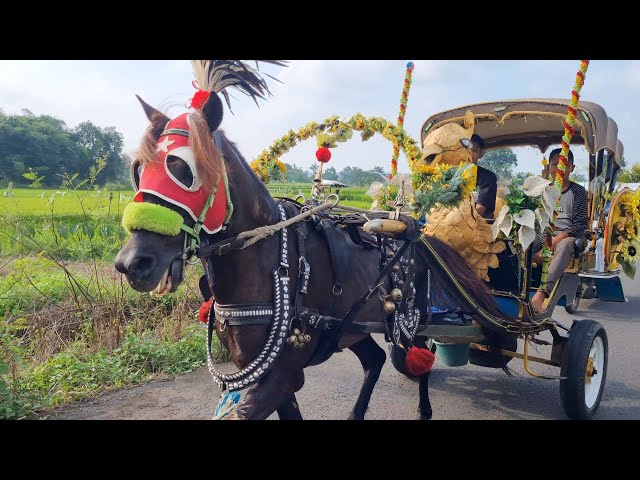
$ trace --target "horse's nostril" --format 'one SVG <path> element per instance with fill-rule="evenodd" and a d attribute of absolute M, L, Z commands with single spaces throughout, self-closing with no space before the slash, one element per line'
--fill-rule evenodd
<path fill-rule="evenodd" d="M 116 258 L 115 265 L 116 270 L 120 273 L 124 274 L 128 274 L 128 270 L 124 264 L 125 263 L 118 258 Z"/>
<path fill-rule="evenodd" d="M 139 277 L 144 277 L 151 273 L 155 269 L 156 265 L 156 260 L 155 256 L 143 255 L 138 255 L 131 260 L 128 265 L 125 266 L 130 274 L 135 274 Z"/>

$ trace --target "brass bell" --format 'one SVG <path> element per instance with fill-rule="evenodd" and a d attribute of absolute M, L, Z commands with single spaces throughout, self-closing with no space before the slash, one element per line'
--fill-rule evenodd
<path fill-rule="evenodd" d="M 386 316 L 394 313 L 396 309 L 396 305 L 393 302 L 389 301 L 385 301 L 384 303 L 383 310 Z"/>
<path fill-rule="evenodd" d="M 390 296 L 393 302 L 397 303 L 397 302 L 401 301 L 402 297 L 403 297 L 402 292 L 400 289 L 395 288 L 391 291 Z"/>
<path fill-rule="evenodd" d="M 300 331 L 298 328 L 296 328 L 293 330 L 293 334 L 297 336 L 300 335 L 301 332 Z"/>
<path fill-rule="evenodd" d="M 295 342 L 297 338 L 295 335 L 292 335 L 288 337 L 287 342 L 290 344 L 296 343 Z"/>
<path fill-rule="evenodd" d="M 297 340 L 300 344 L 304 344 L 305 343 L 305 339 L 304 335 L 300 334 L 297 336 Z"/>
<path fill-rule="evenodd" d="M 305 343 L 309 343 L 311 340 L 311 338 L 309 334 L 305 334 L 304 337 L 305 339 Z"/>

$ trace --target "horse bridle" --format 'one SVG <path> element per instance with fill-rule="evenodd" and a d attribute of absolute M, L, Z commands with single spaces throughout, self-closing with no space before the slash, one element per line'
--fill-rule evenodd
<path fill-rule="evenodd" d="M 210 193 L 207 199 L 200 214 L 192 227 L 183 222 L 180 228 L 185 234 L 182 252 L 174 258 L 173 262 L 181 262 L 183 270 L 187 264 L 197 264 L 198 258 L 190 263 L 189 259 L 198 252 L 201 245 L 201 239 L 200 237 L 206 216 L 209 210 L 213 205 L 215 198 L 215 193 Z M 225 159 L 222 153 L 222 144 L 219 132 L 215 131 L 213 134 L 213 140 L 220 153 L 221 159 L 220 163 L 222 171 L 225 187 L 229 184 L 225 164 Z M 230 221 L 230 214 L 233 210 L 233 205 L 231 199 L 227 197 L 227 210 L 222 228 L 224 230 Z M 189 132 L 186 132 L 187 137 Z"/>

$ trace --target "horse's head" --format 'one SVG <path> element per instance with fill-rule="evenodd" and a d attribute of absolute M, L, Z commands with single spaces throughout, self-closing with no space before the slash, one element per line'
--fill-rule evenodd
<path fill-rule="evenodd" d="M 185 263 L 193 254 L 202 234 L 215 234 L 227 222 L 231 213 L 223 160 L 212 136 L 222 121 L 222 103 L 215 93 L 211 92 L 203 107 L 192 113 L 185 113 L 171 119 L 139 99 L 150 122 L 137 156 L 131 167 L 131 178 L 136 194 L 123 213 L 123 225 L 131 234 L 130 239 L 118 254 L 115 262 L 116 270 L 125 274 L 130 285 L 141 293 L 155 289 L 159 293 L 174 292 L 181 282 Z"/>
<path fill-rule="evenodd" d="M 430 132 L 424 140 L 422 151 L 424 160 L 428 163 L 438 164 L 439 163 L 454 165 L 471 162 L 471 137 L 474 132 L 474 114 L 469 110 L 464 117 L 464 126 L 457 123 L 449 123 Z"/>

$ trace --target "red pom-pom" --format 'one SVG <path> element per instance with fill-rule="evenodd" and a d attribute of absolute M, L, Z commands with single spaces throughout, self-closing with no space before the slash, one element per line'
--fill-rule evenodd
<path fill-rule="evenodd" d="M 191 107 L 197 110 L 202 109 L 204 105 L 210 96 L 210 92 L 201 90 L 198 90 L 195 94 L 191 100 Z"/>
<path fill-rule="evenodd" d="M 407 370 L 411 375 L 418 376 L 422 375 L 431 371 L 433 365 L 435 360 L 435 355 L 431 350 L 412 346 L 407 353 L 405 360 L 405 366 Z"/>
<path fill-rule="evenodd" d="M 200 322 L 204 323 L 208 323 L 209 316 L 213 300 L 213 298 L 212 298 L 200 305 L 198 316 Z"/>
<path fill-rule="evenodd" d="M 331 158 L 331 153 L 329 149 L 325 147 L 320 147 L 316 152 L 316 156 L 317 160 L 323 163 L 327 163 Z"/>

